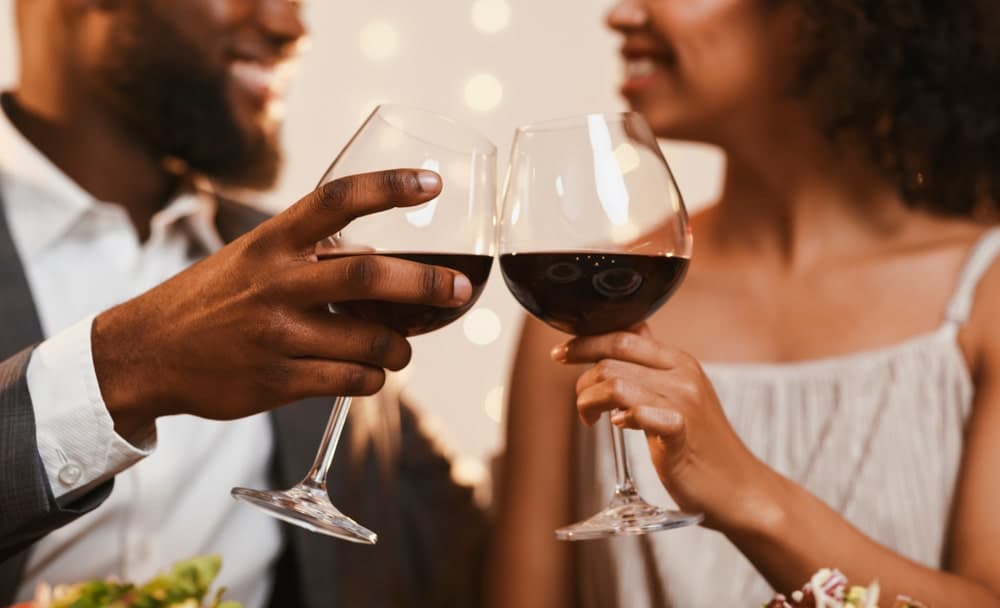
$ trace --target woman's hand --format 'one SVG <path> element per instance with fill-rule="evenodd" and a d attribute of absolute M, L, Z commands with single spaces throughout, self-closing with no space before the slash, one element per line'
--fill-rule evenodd
<path fill-rule="evenodd" d="M 688 354 L 657 342 L 644 323 L 631 331 L 574 339 L 552 351 L 553 359 L 566 364 L 596 363 L 580 377 L 576 386 L 578 411 L 585 424 L 594 425 L 605 412 L 610 412 L 614 425 L 645 431 L 654 466 L 663 484 L 681 509 L 690 512 L 704 512 L 706 526 L 726 531 L 746 530 L 757 525 L 748 518 L 759 519 L 771 500 L 768 490 L 777 475 L 750 453 L 728 422 L 714 389 L 698 362 Z"/>

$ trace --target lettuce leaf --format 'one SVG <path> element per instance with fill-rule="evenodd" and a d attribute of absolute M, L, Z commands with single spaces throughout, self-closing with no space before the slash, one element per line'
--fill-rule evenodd
<path fill-rule="evenodd" d="M 52 608 L 161 608 L 201 606 L 222 566 L 221 558 L 215 554 L 195 558 L 174 564 L 170 571 L 159 575 L 140 587 L 129 584 L 99 581 L 92 581 L 69 587 L 61 588 L 60 598 L 52 604 Z M 221 600 L 226 589 L 218 589 L 208 608 L 242 608 L 241 603 Z"/>

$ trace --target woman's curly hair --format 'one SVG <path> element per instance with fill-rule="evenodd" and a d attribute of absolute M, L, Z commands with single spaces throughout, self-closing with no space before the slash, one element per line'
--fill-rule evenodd
<path fill-rule="evenodd" d="M 886 176 L 894 181 L 908 204 L 943 214 L 973 217 L 984 210 L 994 217 L 1000 196 L 1000 0 L 792 0 L 800 5 L 807 19 L 803 34 L 803 63 L 798 92 L 807 95 L 823 128 L 833 139 L 861 143 Z"/>

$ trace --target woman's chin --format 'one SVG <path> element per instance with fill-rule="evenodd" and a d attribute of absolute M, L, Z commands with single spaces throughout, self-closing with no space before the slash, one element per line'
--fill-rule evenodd
<path fill-rule="evenodd" d="M 704 133 L 704 129 L 698 127 L 695 121 L 687 120 L 672 112 L 664 112 L 662 108 L 651 108 L 640 106 L 632 106 L 633 110 L 643 115 L 656 137 L 663 139 L 672 139 L 694 141 L 706 141 L 710 138 Z"/>

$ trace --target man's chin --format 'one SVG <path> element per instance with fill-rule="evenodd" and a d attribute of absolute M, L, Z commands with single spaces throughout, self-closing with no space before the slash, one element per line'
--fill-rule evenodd
<path fill-rule="evenodd" d="M 201 142 L 205 145 L 191 150 L 190 169 L 208 178 L 222 187 L 235 189 L 261 191 L 272 189 L 278 181 L 284 160 L 280 144 L 280 132 L 276 129 L 271 129 L 257 126 L 252 129 L 231 129 L 227 134 L 225 129 L 219 130 L 212 142 Z M 237 131 L 242 131 L 242 135 L 237 135 Z M 237 122 L 229 123 L 235 127 Z"/>
<path fill-rule="evenodd" d="M 206 177 L 225 189 L 233 189 L 259 191 L 265 191 L 273 189 L 279 179 L 284 160 L 280 153 L 275 153 L 272 157 L 261 159 L 243 166 L 240 170 L 210 173 L 206 173 Z"/>
<path fill-rule="evenodd" d="M 272 189 L 276 184 L 280 175 L 284 160 L 280 144 L 280 124 L 268 117 L 257 115 L 247 120 L 245 115 L 238 113 L 234 116 L 236 124 L 242 124 L 243 137 L 241 145 L 232 147 L 233 154 L 217 159 L 220 170 L 209 176 L 216 182 L 223 186 L 248 190 L 263 191 Z"/>

